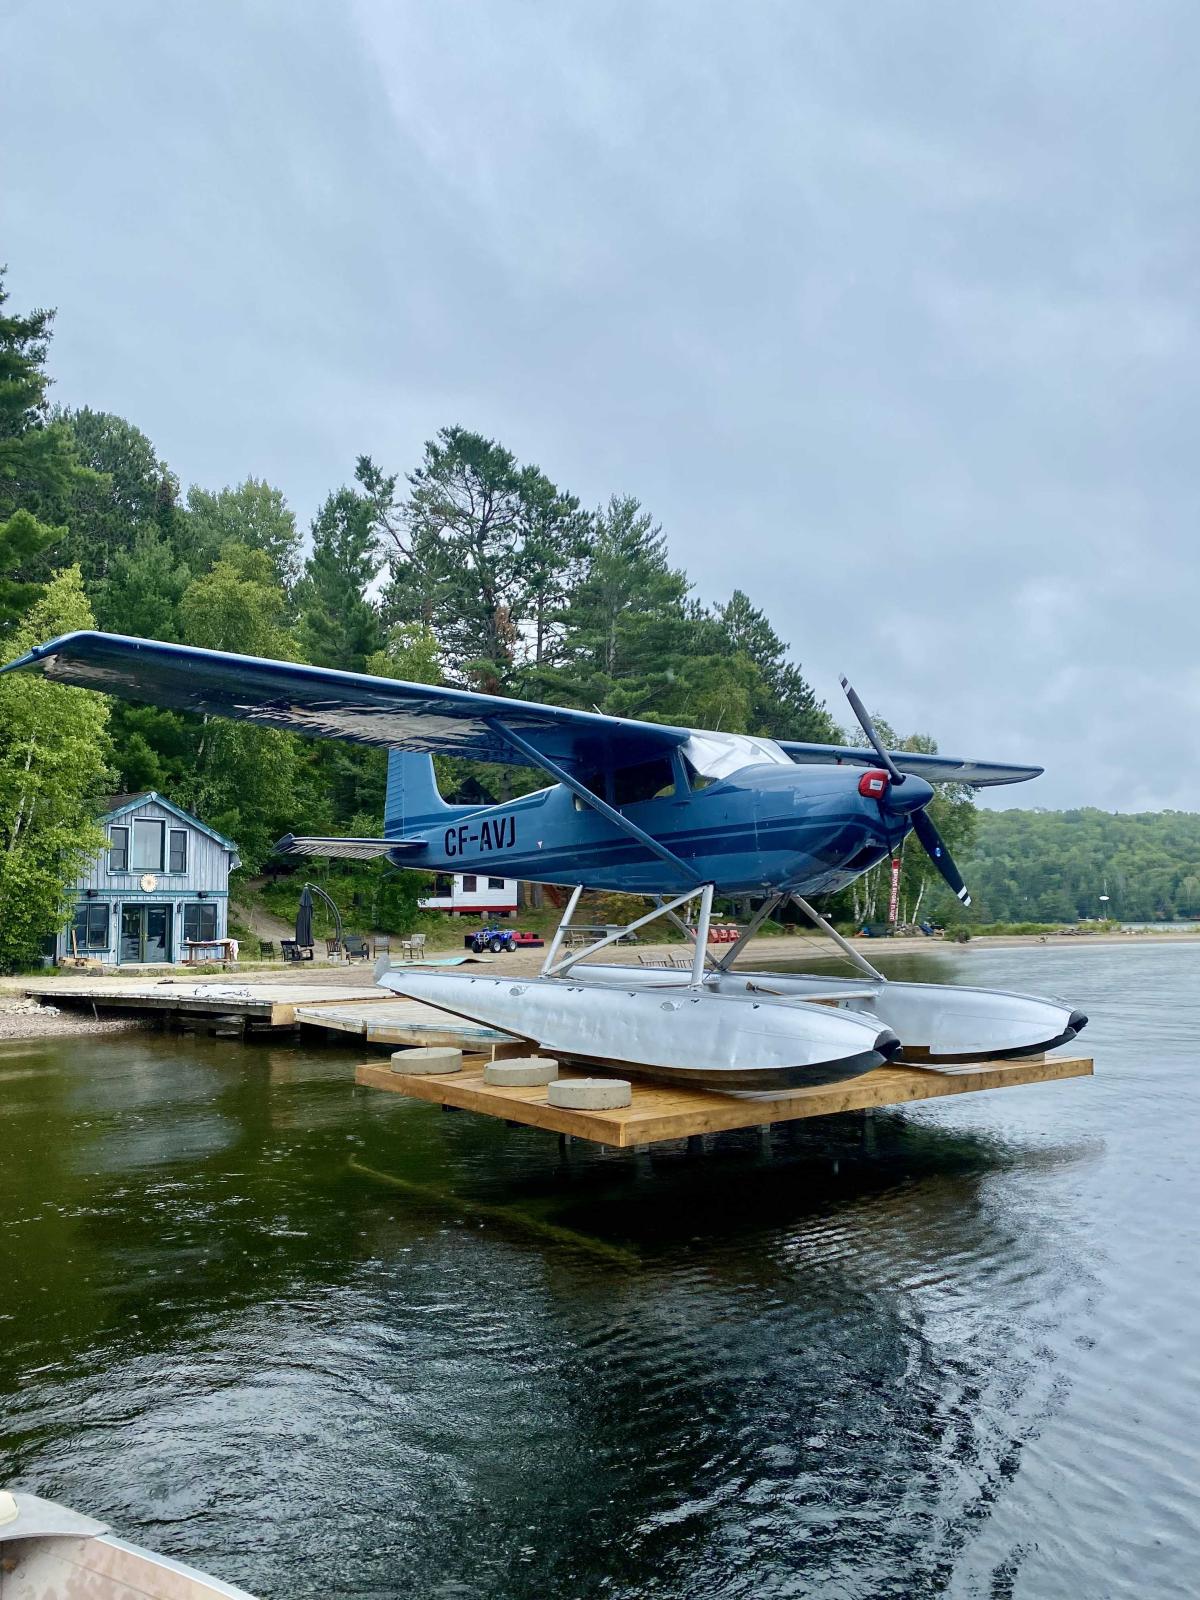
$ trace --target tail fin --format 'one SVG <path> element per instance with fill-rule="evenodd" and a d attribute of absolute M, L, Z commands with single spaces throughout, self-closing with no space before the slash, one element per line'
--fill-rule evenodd
<path fill-rule="evenodd" d="M 391 749 L 389 753 L 384 816 L 384 832 L 387 837 L 402 837 L 416 828 L 435 824 L 448 814 L 464 809 L 450 805 L 442 799 L 437 787 L 432 756 L 428 754 Z"/>

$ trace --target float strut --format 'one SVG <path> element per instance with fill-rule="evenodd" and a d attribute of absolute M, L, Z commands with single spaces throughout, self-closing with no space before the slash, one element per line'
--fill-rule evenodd
<path fill-rule="evenodd" d="M 574 887 L 565 910 L 561 918 L 539 972 L 539 976 L 545 977 L 554 963 L 579 902 L 583 888 L 581 884 Z"/>
<path fill-rule="evenodd" d="M 822 929 L 860 970 L 879 982 L 887 982 L 886 978 L 799 894 L 793 892 L 790 897 L 793 902 Z"/>
<path fill-rule="evenodd" d="M 698 989 L 703 983 L 705 961 L 708 945 L 714 887 L 713 883 L 706 883 L 701 891 L 699 912 L 695 933 L 695 946 L 693 954 L 691 981 L 689 987 Z"/>

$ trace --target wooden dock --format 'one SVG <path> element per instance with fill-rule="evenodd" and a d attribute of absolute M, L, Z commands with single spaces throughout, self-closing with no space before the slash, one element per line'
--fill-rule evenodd
<path fill-rule="evenodd" d="M 96 1013 L 141 1014 L 156 1017 L 168 1026 L 263 1034 L 287 1032 L 303 1027 L 343 1033 L 383 1046 L 453 1045 L 471 1051 L 511 1042 L 508 1035 L 368 985 L 310 981 L 198 980 L 176 978 L 131 980 L 118 977 L 83 977 L 28 984 L 25 995 L 59 1007 L 80 1007 Z"/>
<path fill-rule="evenodd" d="M 833 1085 L 776 1092 L 736 1093 L 677 1087 L 634 1080 L 630 1107 L 600 1111 L 567 1110 L 548 1105 L 545 1088 L 500 1088 L 483 1082 L 484 1056 L 466 1058 L 461 1073 L 419 1077 L 393 1073 L 388 1063 L 369 1063 L 357 1067 L 357 1084 L 623 1149 L 773 1123 L 900 1105 L 941 1097 L 1092 1075 L 1091 1058 L 1048 1056 L 938 1068 L 893 1063 Z M 564 1070 L 562 1077 L 586 1075 Z"/>

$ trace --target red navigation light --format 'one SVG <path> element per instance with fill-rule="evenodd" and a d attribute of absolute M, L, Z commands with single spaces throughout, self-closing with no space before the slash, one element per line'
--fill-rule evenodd
<path fill-rule="evenodd" d="M 859 781 L 858 790 L 861 795 L 867 798 L 882 799 L 886 793 L 890 780 L 889 775 L 884 769 L 869 769 L 863 773 Z"/>

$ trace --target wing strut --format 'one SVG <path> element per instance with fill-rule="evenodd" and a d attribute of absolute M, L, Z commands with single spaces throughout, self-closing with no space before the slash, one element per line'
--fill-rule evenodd
<path fill-rule="evenodd" d="M 485 719 L 490 729 L 507 740 L 531 763 L 542 768 L 586 804 L 683 875 L 686 880 L 698 885 L 703 882 L 699 873 L 667 847 L 595 794 L 570 773 L 498 719 L 490 717 Z"/>

